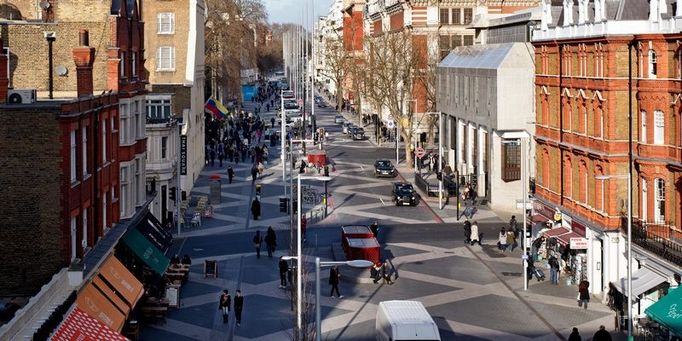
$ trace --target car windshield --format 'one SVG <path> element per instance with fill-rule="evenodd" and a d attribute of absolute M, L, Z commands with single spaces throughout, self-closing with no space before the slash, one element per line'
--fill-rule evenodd
<path fill-rule="evenodd" d="M 400 195 L 411 195 L 414 191 L 412 185 L 408 184 L 397 185 L 397 193 Z"/>
<path fill-rule="evenodd" d="M 377 161 L 377 166 L 380 167 L 391 167 L 391 162 L 386 160 L 379 160 L 381 161 Z"/>

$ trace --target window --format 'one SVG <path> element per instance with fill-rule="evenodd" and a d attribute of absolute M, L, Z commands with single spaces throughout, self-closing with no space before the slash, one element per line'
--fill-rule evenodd
<path fill-rule="evenodd" d="M 134 77 L 138 76 L 137 75 L 137 52 L 132 52 L 131 55 L 131 75 Z"/>
<path fill-rule="evenodd" d="M 649 78 L 656 78 L 657 70 L 657 61 L 656 54 L 654 50 L 649 50 L 648 57 L 648 66 Z"/>
<path fill-rule="evenodd" d="M 169 97 L 162 98 L 156 97 L 150 97 L 148 96 L 146 100 L 146 114 L 147 120 L 165 120 L 171 118 L 171 98 Z"/>
<path fill-rule="evenodd" d="M 517 138 L 516 140 L 506 140 L 502 141 L 502 154 L 501 158 L 502 162 L 502 180 L 506 182 L 520 180 L 521 176 L 521 155 L 520 142 Z"/>
<path fill-rule="evenodd" d="M 175 51 L 174 47 L 167 46 L 163 46 L 158 48 L 157 53 L 157 57 L 156 55 L 157 60 L 156 71 L 174 71 L 175 67 Z"/>
<path fill-rule="evenodd" d="M 468 46 L 473 45 L 473 35 L 464 35 L 463 38 L 463 46 Z"/>
<path fill-rule="evenodd" d="M 128 179 L 128 167 L 121 167 L 120 172 L 120 194 L 119 192 L 120 205 L 121 217 L 127 217 L 127 210 L 129 194 Z"/>
<path fill-rule="evenodd" d="M 88 147 L 87 145 L 88 135 L 88 131 L 87 127 L 83 127 L 82 130 L 82 167 L 83 177 L 85 177 L 88 173 L 87 151 Z"/>
<path fill-rule="evenodd" d="M 664 144 L 664 113 L 659 110 L 655 110 L 654 113 L 654 144 Z"/>
<path fill-rule="evenodd" d="M 174 34 L 175 22 L 175 18 L 174 13 L 170 12 L 166 12 L 157 14 L 157 34 Z"/>
<path fill-rule="evenodd" d="M 655 212 L 654 221 L 656 223 L 665 223 L 665 180 L 658 178 L 655 181 L 655 197 L 654 208 Z"/>
<path fill-rule="evenodd" d="M 106 163 L 107 159 L 107 129 L 106 120 L 105 120 L 101 122 L 102 130 L 102 164 Z"/>
<path fill-rule="evenodd" d="M 133 196 L 131 196 L 135 199 L 132 201 L 136 204 L 140 202 L 141 200 L 140 192 L 140 188 L 141 184 L 140 179 L 141 172 L 140 159 L 138 158 L 139 159 L 135 159 L 135 175 L 133 187 Z"/>
<path fill-rule="evenodd" d="M 473 9 L 471 8 L 466 8 L 464 9 L 463 10 L 463 24 L 466 25 L 470 24 L 472 22 L 473 16 Z"/>
<path fill-rule="evenodd" d="M 140 106 L 138 101 L 134 101 L 133 104 L 134 123 L 133 121 L 134 127 L 133 126 L 134 131 L 134 138 L 136 139 L 142 137 L 143 135 L 141 127 L 141 119 Z"/>
<path fill-rule="evenodd" d="M 459 8 L 453 8 L 452 11 L 452 19 L 451 23 L 457 25 L 458 25 L 462 24 L 461 17 L 461 9 Z"/>
<path fill-rule="evenodd" d="M 445 25 L 451 24 L 450 23 L 450 16 L 449 18 L 450 13 L 450 9 L 448 8 L 441 8 L 440 11 L 440 24 Z"/>
<path fill-rule="evenodd" d="M 571 198 L 573 197 L 573 170 L 572 166 L 571 159 L 570 157 L 566 157 L 564 161 L 564 181 L 565 185 L 564 192 L 565 196 Z"/>
<path fill-rule="evenodd" d="M 119 69 L 121 78 L 125 78 L 126 74 L 125 66 L 126 64 L 126 53 L 122 51 L 120 57 Z"/>
<path fill-rule="evenodd" d="M 168 137 L 163 136 L 161 140 L 161 159 L 166 159 L 167 157 L 168 138 Z"/>
<path fill-rule="evenodd" d="M 77 182 L 77 155 L 76 134 L 76 130 L 70 132 L 70 175 L 71 183 Z"/>
<path fill-rule="evenodd" d="M 77 256 L 77 243 L 76 245 L 77 237 L 77 222 L 76 217 L 72 217 L 70 223 L 71 245 L 71 258 L 72 260 L 76 258 Z"/>
<path fill-rule="evenodd" d="M 603 112 L 603 108 L 600 106 L 596 108 L 595 109 L 595 117 L 597 121 L 596 122 L 594 130 L 595 130 L 595 134 L 594 132 L 595 137 L 603 138 L 604 122 Z"/>
<path fill-rule="evenodd" d="M 81 244 L 84 250 L 88 245 L 88 209 L 84 207 L 83 211 L 82 218 L 83 223 L 82 230 L 82 240 Z"/>
<path fill-rule="evenodd" d="M 646 111 L 641 111 L 641 135 L 640 140 L 641 138 L 641 143 L 647 143 L 647 115 Z"/>

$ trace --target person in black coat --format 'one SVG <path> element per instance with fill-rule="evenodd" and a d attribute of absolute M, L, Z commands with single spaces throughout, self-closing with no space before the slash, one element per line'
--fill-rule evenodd
<path fill-rule="evenodd" d="M 258 220 L 261 214 L 261 207 L 260 202 L 258 199 L 254 199 L 252 203 L 251 209 L 253 217 L 254 220 Z"/>
<path fill-rule="evenodd" d="M 240 326 L 241 322 L 242 310 L 243 310 L 244 298 L 242 295 L 240 290 L 236 290 L 236 295 L 234 299 L 234 308 L 237 326 Z"/>
<path fill-rule="evenodd" d="M 605 326 L 604 325 L 600 325 L 599 329 L 594 335 L 592 340 L 595 341 L 610 341 L 612 340 L 611 336 L 609 332 L 605 330 Z"/>
<path fill-rule="evenodd" d="M 276 241 L 276 236 L 275 232 L 272 227 L 273 226 L 269 226 L 267 232 L 266 231 L 265 241 L 267 249 L 268 255 L 268 257 L 272 258 L 274 252 L 277 244 Z"/>
<path fill-rule="evenodd" d="M 581 337 L 578 331 L 578 328 L 574 327 L 572 330 L 572 333 L 569 335 L 568 340 L 569 341 L 582 341 Z"/>
<path fill-rule="evenodd" d="M 223 322 L 227 324 L 230 308 L 231 302 L 231 298 L 227 289 L 224 289 L 219 299 L 219 310 L 221 310 L 223 314 Z"/>
<path fill-rule="evenodd" d="M 255 249 L 256 249 L 257 258 L 260 258 L 261 242 L 262 244 L 263 239 L 261 235 L 260 234 L 260 230 L 257 230 L 255 236 L 254 236 L 252 241 L 253 241 Z"/>
<path fill-rule="evenodd" d="M 289 268 L 287 261 L 283 259 L 283 256 L 281 256 L 279 262 L 280 285 L 280 288 L 286 288 L 287 282 L 287 275 Z"/>
<path fill-rule="evenodd" d="M 229 183 L 230 185 L 232 182 L 235 174 L 233 168 L 230 166 L 228 166 L 227 172 Z"/>
<path fill-rule="evenodd" d="M 255 164 L 254 164 L 251 169 L 252 181 L 252 183 L 255 183 L 256 180 L 258 175 L 258 170 Z"/>
<path fill-rule="evenodd" d="M 344 297 L 340 294 L 338 287 L 340 277 L 340 273 L 337 266 L 333 266 L 330 270 L 329 279 L 329 283 L 331 286 L 331 291 L 330 295 L 333 299 L 334 295 L 335 290 L 339 299 Z"/>

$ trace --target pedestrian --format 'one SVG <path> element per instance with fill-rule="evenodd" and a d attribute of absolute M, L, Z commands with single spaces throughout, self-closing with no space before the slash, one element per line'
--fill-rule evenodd
<path fill-rule="evenodd" d="M 537 258 L 538 253 L 545 239 L 544 235 L 536 239 L 532 242 L 532 256 L 533 260 L 536 260 Z"/>
<path fill-rule="evenodd" d="M 506 232 L 506 242 L 507 248 L 510 248 L 510 252 L 513 252 L 515 247 L 517 246 L 516 240 L 515 237 L 513 230 L 512 231 L 511 229 Z"/>
<path fill-rule="evenodd" d="M 223 315 L 223 322 L 226 323 L 228 322 L 229 312 L 230 312 L 231 298 L 227 289 L 224 289 L 220 297 L 219 306 L 219 310 L 221 310 Z"/>
<path fill-rule="evenodd" d="M 270 121 L 271 121 L 271 127 L 274 128 L 275 120 L 275 119 L 273 116 Z"/>
<path fill-rule="evenodd" d="M 255 235 L 252 240 L 255 248 L 256 250 L 257 258 L 260 258 L 260 254 L 261 244 L 263 242 L 263 238 L 260 234 L 260 230 L 257 230 Z"/>
<path fill-rule="evenodd" d="M 558 261 L 554 254 L 552 254 L 548 260 L 548 263 L 550 267 L 550 278 L 551 284 L 558 285 L 558 280 L 559 276 L 560 266 Z"/>
<path fill-rule="evenodd" d="M 392 267 L 388 259 L 386 259 L 381 268 L 381 274 L 385 284 L 391 285 L 394 283 L 391 281 Z"/>
<path fill-rule="evenodd" d="M 214 149 L 212 147 L 210 150 L 210 158 L 211 166 L 214 166 L 215 162 L 216 154 Z"/>
<path fill-rule="evenodd" d="M 471 223 L 468 219 L 464 221 L 463 228 L 465 240 L 465 243 L 470 243 L 471 241 L 470 237 L 471 235 Z"/>
<path fill-rule="evenodd" d="M 377 284 L 380 279 L 381 281 L 382 276 L 381 273 L 383 265 L 383 264 L 384 263 L 378 262 L 374 264 L 373 265 L 370 270 L 370 275 L 373 280 L 373 284 Z"/>
<path fill-rule="evenodd" d="M 610 333 L 606 330 L 604 325 L 600 325 L 599 329 L 594 335 L 592 341 L 611 341 L 612 339 Z"/>
<path fill-rule="evenodd" d="M 512 215 L 510 220 L 509 223 L 509 229 L 514 232 L 515 236 L 515 238 L 518 238 L 519 234 L 519 230 L 515 215 Z"/>
<path fill-rule="evenodd" d="M 507 235 L 506 231 L 504 227 L 502 227 L 499 233 L 497 245 L 499 250 L 505 251 L 507 246 Z"/>
<path fill-rule="evenodd" d="M 585 309 L 587 309 L 590 298 L 589 290 L 589 283 L 584 277 L 579 284 L 578 291 L 578 306 L 581 307 L 581 305 Z"/>
<path fill-rule="evenodd" d="M 251 169 L 252 180 L 252 184 L 254 184 L 257 178 L 258 174 L 258 170 L 255 164 L 254 164 Z"/>
<path fill-rule="evenodd" d="M 261 214 L 261 206 L 260 201 L 256 198 L 252 201 L 251 209 L 253 217 L 254 220 L 258 220 Z"/>
<path fill-rule="evenodd" d="M 279 287 L 282 288 L 286 288 L 287 282 L 287 274 L 289 270 L 289 267 L 287 262 L 281 255 L 279 262 L 280 285 Z"/>
<path fill-rule="evenodd" d="M 264 170 L 265 168 L 262 162 L 259 162 L 257 168 L 259 176 L 262 180 Z"/>
<path fill-rule="evenodd" d="M 274 252 L 277 245 L 276 240 L 276 235 L 274 229 L 270 225 L 266 233 L 265 239 L 268 255 L 271 259 Z"/>
<path fill-rule="evenodd" d="M 480 239 L 480 234 L 479 236 L 477 221 L 473 221 L 472 225 L 471 226 L 471 231 L 470 236 L 471 244 L 472 246 L 476 244 L 477 243 L 480 245 L 478 246 L 482 246 Z"/>
<path fill-rule="evenodd" d="M 240 290 L 236 290 L 236 295 L 234 299 L 234 306 L 236 321 L 237 326 L 240 326 L 244 301 L 244 297 L 242 295 Z"/>
<path fill-rule="evenodd" d="M 230 185 L 231 184 L 233 180 L 235 174 L 233 169 L 232 166 L 228 166 L 227 173 L 228 177 L 228 181 Z"/>
<path fill-rule="evenodd" d="M 379 227 L 378 224 L 378 222 L 376 220 L 370 225 L 370 229 L 375 239 L 376 237 L 377 239 Z"/>
<path fill-rule="evenodd" d="M 582 340 L 580 335 L 578 331 L 578 328 L 574 327 L 573 327 L 572 331 L 568 338 L 568 341 L 580 341 Z"/>
<path fill-rule="evenodd" d="M 335 290 L 338 297 L 339 298 L 343 298 L 339 291 L 338 286 L 341 274 L 340 273 L 337 266 L 333 266 L 330 270 L 329 277 L 329 283 L 331 286 L 331 290 L 330 297 L 334 297 Z"/>

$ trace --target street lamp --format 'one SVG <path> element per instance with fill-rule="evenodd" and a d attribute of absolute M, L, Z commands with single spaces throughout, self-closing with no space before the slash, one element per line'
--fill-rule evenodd
<path fill-rule="evenodd" d="M 315 293 L 315 305 L 316 337 L 316 341 L 321 341 L 321 319 L 320 296 L 320 271 L 321 267 L 328 267 L 338 265 L 344 265 L 356 268 L 367 268 L 374 265 L 373 261 L 365 260 L 332 261 L 321 261 L 319 257 L 315 257 L 315 286 L 316 284 Z M 293 259 L 299 259 L 295 256 L 284 256 L 283 259 L 287 261 Z M 301 312 L 299 309 L 299 319 Z M 299 284 L 300 282 L 300 276 L 299 278 Z"/>
<path fill-rule="evenodd" d="M 628 315 L 627 330 L 628 340 L 633 340 L 632 326 L 633 312 L 632 285 L 632 243 L 631 241 L 632 233 L 632 176 L 629 172 L 627 174 L 609 175 L 603 175 L 595 176 L 595 179 L 604 181 L 612 178 L 617 179 L 627 179 L 627 193 L 628 197 L 627 199 L 628 203 L 627 212 L 627 253 L 626 257 L 627 259 L 627 307 Z M 604 195 L 603 191 L 601 195 Z"/>

